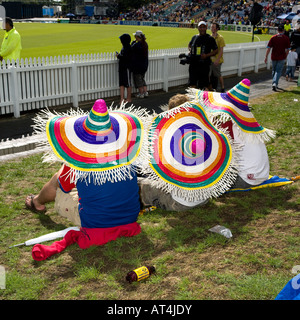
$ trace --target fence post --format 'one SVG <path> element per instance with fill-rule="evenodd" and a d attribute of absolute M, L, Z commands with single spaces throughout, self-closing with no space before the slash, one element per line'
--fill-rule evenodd
<path fill-rule="evenodd" d="M 17 75 L 16 67 L 17 66 L 13 65 L 9 68 L 11 71 L 11 88 L 13 88 L 13 90 L 11 92 L 11 96 L 13 104 L 14 117 L 19 118 L 20 116 L 20 108 L 19 89 Z"/>
<path fill-rule="evenodd" d="M 240 54 L 239 61 L 238 72 L 238 76 L 241 76 L 242 74 L 243 67 L 244 53 L 244 49 L 242 48 L 240 48 Z"/>
<path fill-rule="evenodd" d="M 255 68 L 254 72 L 257 73 L 258 73 L 260 60 L 260 48 L 261 47 L 257 46 L 255 52 Z"/>
<path fill-rule="evenodd" d="M 165 55 L 164 57 L 163 64 L 163 90 L 166 92 L 168 92 L 168 78 L 169 62 L 169 56 Z"/>
<path fill-rule="evenodd" d="M 78 107 L 78 77 L 77 66 L 75 61 L 72 61 L 72 71 L 71 73 L 72 77 L 71 84 L 72 82 L 72 87 L 73 103 L 73 107 L 79 108 Z"/>

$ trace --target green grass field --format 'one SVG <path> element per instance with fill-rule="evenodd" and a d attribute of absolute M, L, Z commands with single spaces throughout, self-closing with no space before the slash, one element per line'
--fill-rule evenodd
<path fill-rule="evenodd" d="M 300 209 L 300 181 L 285 187 L 259 189 L 254 191 L 225 194 L 202 207 L 183 212 L 169 212 L 158 209 L 150 213 L 146 213 L 138 218 L 143 232 L 132 238 L 121 238 L 105 245 L 82 250 L 75 243 L 64 251 L 44 261 L 33 261 L 31 254 L 32 246 L 22 246 L 9 249 L 10 246 L 38 236 L 72 226 L 70 222 L 55 212 L 53 204 L 49 204 L 45 215 L 33 213 L 25 209 L 24 202 L 27 195 L 31 193 L 35 194 L 61 165 L 58 163 L 50 165 L 41 162 L 41 155 L 34 155 L 16 160 L 0 163 L 0 265 L 6 268 L 6 289 L 0 289 L 0 300 L 225 300 L 273 300 L 289 280 L 293 277 L 292 268 L 300 263 L 299 243 L 300 239 L 299 215 Z M 252 111 L 259 122 L 266 127 L 277 131 L 277 138 L 267 143 L 272 174 L 282 177 L 290 177 L 298 175 L 300 171 L 300 109 L 298 103 L 300 88 L 294 87 L 289 91 L 278 93 L 252 101 Z M 128 284 L 125 279 L 127 272 L 145 264 L 154 265 L 157 271 L 156 275 L 142 281 Z M 232 231 L 233 237 L 229 239 L 207 230 L 218 224 L 224 225 Z M 102 304 L 97 312 L 106 312 Z M 44 243 L 51 245 L 52 241 Z"/>
<path fill-rule="evenodd" d="M 38 192 L 44 184 L 60 167 L 59 163 L 49 165 L 42 162 L 39 154 L 6 162 L 0 162 L 0 266 L 5 268 L 5 289 L 0 289 L 0 300 L 194 300 L 273 300 L 289 280 L 293 277 L 292 268 L 300 263 L 299 241 L 300 181 L 285 187 L 259 189 L 251 192 L 229 193 L 212 200 L 205 206 L 184 212 L 169 212 L 158 209 L 150 213 L 139 216 L 138 220 L 143 232 L 134 238 L 121 238 L 101 246 L 82 250 L 75 243 L 63 252 L 44 261 L 33 261 L 31 254 L 32 246 L 8 247 L 14 244 L 71 226 L 70 222 L 56 213 L 53 204 L 48 204 L 45 216 L 25 210 L 24 202 L 27 195 Z M 119 35 L 125 32 L 132 34 L 138 27 L 125 26 L 37 24 L 15 24 L 22 36 L 23 44 L 22 57 L 52 56 L 57 55 L 120 51 Z M 300 111 L 298 103 L 300 88 L 294 87 L 289 90 L 254 100 L 251 105 L 255 117 L 264 127 L 276 130 L 278 136 L 266 144 L 270 161 L 270 173 L 282 177 L 291 177 L 299 174 L 300 152 Z M 152 27 L 143 27 L 150 49 L 185 47 L 196 30 Z M 154 265 L 157 271 L 155 276 L 129 285 L 125 279 L 127 272 L 145 264 Z M 251 35 L 243 33 L 221 32 L 227 43 L 251 42 Z M 224 225 L 232 231 L 233 237 L 229 240 L 208 230 L 217 224 Z M 254 40 L 263 42 L 271 36 L 260 36 Z M 98 309 L 98 313 L 105 312 L 104 307 Z M 4 35 L 0 30 L 0 38 Z"/>
<path fill-rule="evenodd" d="M 121 47 L 119 36 L 124 33 L 129 33 L 134 40 L 133 33 L 140 28 L 146 35 L 149 49 L 162 49 L 183 47 L 187 47 L 192 36 L 197 33 L 197 29 L 174 28 L 162 27 L 151 27 L 108 25 L 70 24 L 23 23 L 16 23 L 15 26 L 21 35 L 23 49 L 21 54 L 21 58 L 39 57 L 80 54 L 100 53 L 120 51 Z M 226 44 L 248 42 L 252 42 L 252 34 L 239 32 L 225 31 L 219 32 L 224 36 Z M 269 39 L 270 35 L 260 35 L 255 37 L 255 41 L 264 41 Z M 4 34 L 4 30 L 0 30 L 0 39 L 2 39 Z"/>

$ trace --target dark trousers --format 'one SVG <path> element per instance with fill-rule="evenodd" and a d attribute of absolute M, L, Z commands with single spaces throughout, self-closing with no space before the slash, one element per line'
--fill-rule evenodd
<path fill-rule="evenodd" d="M 189 85 L 201 89 L 207 88 L 209 86 L 209 82 L 210 64 L 209 64 L 205 62 L 192 62 L 189 67 Z"/>

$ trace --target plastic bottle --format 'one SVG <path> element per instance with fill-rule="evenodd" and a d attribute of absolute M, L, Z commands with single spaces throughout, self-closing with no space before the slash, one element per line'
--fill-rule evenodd
<path fill-rule="evenodd" d="M 294 181 L 300 180 L 300 175 L 294 177 L 292 177 L 291 180 Z"/>
<path fill-rule="evenodd" d="M 229 239 L 230 238 L 232 237 L 232 233 L 231 233 L 230 229 L 227 228 L 223 226 L 217 225 L 213 227 L 214 228 L 209 229 L 209 231 L 221 234 L 222 235 Z"/>
<path fill-rule="evenodd" d="M 156 207 L 154 206 L 150 206 L 152 207 L 148 207 L 144 209 L 142 209 L 139 213 L 139 215 L 143 215 L 145 213 L 150 212 L 156 210 Z"/>
<path fill-rule="evenodd" d="M 135 269 L 127 274 L 126 279 L 129 283 L 131 283 L 135 281 L 140 281 L 147 278 L 156 271 L 154 266 L 142 266 L 142 267 Z"/>

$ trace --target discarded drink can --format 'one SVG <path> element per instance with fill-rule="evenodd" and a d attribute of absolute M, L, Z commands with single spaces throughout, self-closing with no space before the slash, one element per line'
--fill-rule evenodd
<path fill-rule="evenodd" d="M 156 271 L 154 266 L 142 266 L 142 267 L 135 269 L 127 274 L 126 279 L 129 283 L 131 283 L 135 281 L 140 281 L 147 278 Z"/>

